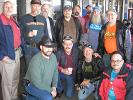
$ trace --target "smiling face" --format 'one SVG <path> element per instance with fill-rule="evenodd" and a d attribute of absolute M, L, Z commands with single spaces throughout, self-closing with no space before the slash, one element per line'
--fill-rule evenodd
<path fill-rule="evenodd" d="M 41 5 L 39 4 L 31 4 L 31 13 L 32 13 L 36 15 L 38 15 L 40 13 Z"/>
<path fill-rule="evenodd" d="M 41 45 L 40 44 L 40 48 L 43 55 L 48 58 L 50 57 L 53 51 L 53 48 L 52 47 L 48 47 Z"/>
<path fill-rule="evenodd" d="M 81 11 L 80 6 L 75 6 L 73 10 L 73 13 L 75 16 L 76 17 L 80 16 Z"/>
<path fill-rule="evenodd" d="M 107 19 L 109 23 L 115 23 L 117 18 L 117 16 L 116 12 L 110 11 L 108 11 L 107 14 Z"/>
<path fill-rule="evenodd" d="M 72 40 L 64 40 L 63 43 L 64 51 L 69 54 L 69 52 L 70 54 L 73 46 L 73 44 Z"/>
<path fill-rule="evenodd" d="M 4 3 L 3 6 L 3 12 L 5 16 L 10 17 L 12 15 L 13 11 L 13 4 L 10 2 L 8 1 Z"/>
<path fill-rule="evenodd" d="M 92 56 L 94 52 L 91 48 L 87 47 L 86 48 L 85 46 L 84 50 L 83 54 L 84 52 L 84 57 L 87 59 L 92 59 Z"/>
<path fill-rule="evenodd" d="M 123 60 L 121 55 L 119 54 L 113 54 L 111 58 L 111 66 L 115 71 L 119 72 L 124 62 L 124 60 Z"/>
<path fill-rule="evenodd" d="M 72 10 L 68 9 L 67 9 L 63 11 L 64 17 L 67 19 L 71 18 L 72 12 Z"/>
<path fill-rule="evenodd" d="M 45 4 L 44 5 L 43 4 L 41 8 L 41 12 L 44 16 L 48 16 L 49 10 L 50 10 L 49 5 Z"/>

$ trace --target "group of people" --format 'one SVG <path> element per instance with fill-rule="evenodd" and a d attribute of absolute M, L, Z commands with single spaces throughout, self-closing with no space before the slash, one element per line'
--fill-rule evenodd
<path fill-rule="evenodd" d="M 114 9 L 109 9 L 106 13 L 107 20 L 105 20 L 101 14 L 101 8 L 97 6 L 93 7 L 93 10 L 91 5 L 86 6 L 87 15 L 81 18 L 81 9 L 79 5 L 75 5 L 73 8 L 69 5 L 64 6 L 63 11 L 63 16 L 57 19 L 55 23 L 51 17 L 49 17 L 49 4 L 44 4 L 42 5 L 40 0 L 31 0 L 31 13 L 24 15 L 17 23 L 12 16 L 13 10 L 13 4 L 9 1 L 3 2 L 3 11 L 0 15 L 0 67 L 0 71 L 2 78 L 1 84 L 2 88 L 3 100 L 18 100 L 18 89 L 20 70 L 20 57 L 22 50 L 26 62 L 25 69 L 24 85 L 26 93 L 27 93 L 25 99 L 28 100 L 51 100 L 55 97 L 60 97 L 64 93 L 69 100 L 74 96 L 75 86 L 78 91 L 78 100 L 85 100 L 90 94 L 94 92 L 95 99 L 108 100 L 131 100 L 133 96 L 133 70 L 133 66 L 129 64 L 131 61 L 131 52 L 132 46 L 131 37 L 131 33 L 125 25 L 121 21 L 117 20 L 117 13 Z"/>

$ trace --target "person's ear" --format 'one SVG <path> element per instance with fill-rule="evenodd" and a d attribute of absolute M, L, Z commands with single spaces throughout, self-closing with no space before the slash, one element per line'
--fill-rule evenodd
<path fill-rule="evenodd" d="M 40 48 L 41 51 L 42 49 L 42 45 L 41 44 L 39 48 Z"/>

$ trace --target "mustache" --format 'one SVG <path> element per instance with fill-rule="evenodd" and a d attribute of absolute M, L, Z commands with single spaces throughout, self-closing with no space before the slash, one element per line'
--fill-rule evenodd
<path fill-rule="evenodd" d="M 79 12 L 75 12 L 74 15 L 77 16 L 79 15 Z"/>
<path fill-rule="evenodd" d="M 67 47 L 64 49 L 72 49 L 68 47 Z"/>

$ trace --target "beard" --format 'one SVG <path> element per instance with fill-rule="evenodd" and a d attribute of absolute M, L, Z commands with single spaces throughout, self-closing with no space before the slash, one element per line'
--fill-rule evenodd
<path fill-rule="evenodd" d="M 93 24 L 101 24 L 102 20 L 101 22 L 101 16 L 100 15 L 96 16 L 97 15 L 92 15 L 91 22 Z"/>
<path fill-rule="evenodd" d="M 47 52 L 42 51 L 42 54 L 47 57 L 50 57 L 52 55 L 52 51 L 45 51 Z"/>
<path fill-rule="evenodd" d="M 80 16 L 79 15 L 79 12 L 75 12 L 74 15 L 76 17 Z"/>

